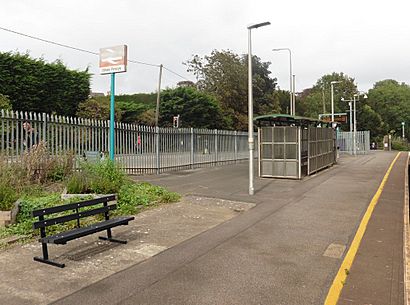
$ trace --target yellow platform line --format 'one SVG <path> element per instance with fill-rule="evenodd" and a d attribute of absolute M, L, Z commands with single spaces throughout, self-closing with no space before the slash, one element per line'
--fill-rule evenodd
<path fill-rule="evenodd" d="M 372 214 L 375 207 L 380 197 L 387 180 L 394 165 L 400 155 L 400 151 L 394 159 L 388 169 L 378 189 L 372 199 L 368 207 L 366 212 L 363 217 L 354 238 L 348 251 L 335 277 L 327 295 L 324 305 L 336 305 L 337 303 L 348 273 L 351 267 L 359 247 L 367 226 Z"/>

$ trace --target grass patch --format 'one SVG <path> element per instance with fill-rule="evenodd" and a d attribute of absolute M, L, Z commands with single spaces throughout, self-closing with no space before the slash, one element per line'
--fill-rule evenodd
<path fill-rule="evenodd" d="M 85 162 L 81 164 L 80 171 L 73 173 L 66 181 L 67 192 L 73 194 L 95 193 L 98 194 L 107 194 L 118 193 L 121 187 L 127 180 L 125 173 L 111 160 L 103 160 L 95 163 L 89 163 Z"/>
<path fill-rule="evenodd" d="M 5 228 L 0 228 L 0 239 L 14 235 L 22 236 L 28 239 L 39 236 L 39 230 L 32 230 L 33 223 L 38 219 L 31 217 L 31 212 L 36 209 L 52 207 L 58 205 L 87 200 L 93 197 L 76 197 L 65 200 L 61 200 L 61 193 L 55 193 L 47 194 L 38 190 L 32 190 L 32 194 L 27 194 L 22 197 L 20 201 L 20 210 L 17 216 L 17 223 Z M 134 183 L 128 181 L 119 188 L 117 206 L 117 210 L 113 211 L 112 215 L 132 215 L 139 212 L 141 206 L 145 207 L 154 206 L 158 204 L 176 202 L 180 199 L 180 195 L 176 193 L 168 191 L 161 187 L 152 185 L 146 182 Z M 52 234 L 74 228 L 77 221 L 72 221 L 67 223 L 47 227 L 47 234 Z M 103 220 L 103 215 L 98 215 L 81 220 L 82 226 Z M 70 212 L 50 215 L 53 217 L 69 214 Z M 91 207 L 84 207 L 83 210 L 96 208 L 96 205 Z"/>
<path fill-rule="evenodd" d="M 160 186 L 155 186 L 149 183 L 145 182 L 141 182 L 139 183 L 127 183 L 120 188 L 118 195 L 118 213 L 122 215 L 131 214 L 135 214 L 140 206 L 146 207 L 162 203 L 167 203 L 176 202 L 180 200 L 180 195 L 176 193 L 168 191 Z"/>
<path fill-rule="evenodd" d="M 168 191 L 161 187 L 152 185 L 146 182 L 134 183 L 128 179 L 124 172 L 111 160 L 104 160 L 93 163 L 82 162 L 79 170 L 74 170 L 73 163 L 74 157 L 71 153 L 64 156 L 51 157 L 44 143 L 40 143 L 22 156 L 21 160 L 11 163 L 6 160 L 0 160 L 0 210 L 10 210 L 16 200 L 20 197 L 20 210 L 17 216 L 17 223 L 6 228 L 0 228 L 0 239 L 14 235 L 23 236 L 28 239 L 39 236 L 39 230 L 32 230 L 33 223 L 38 219 L 31 217 L 31 212 L 37 209 L 51 207 L 68 203 L 86 200 L 92 197 L 72 198 L 68 200 L 61 200 L 60 190 L 63 185 L 67 188 L 68 193 L 75 194 L 118 194 L 117 210 L 112 215 L 129 215 L 139 213 L 141 207 L 148 207 L 163 203 L 177 202 L 181 195 Z M 76 220 L 68 223 L 47 227 L 48 235 L 75 228 Z M 83 226 L 103 219 L 102 214 L 80 220 Z M 70 212 L 51 215 L 52 218 L 70 213 Z M 84 207 L 84 210 L 97 207 Z"/>

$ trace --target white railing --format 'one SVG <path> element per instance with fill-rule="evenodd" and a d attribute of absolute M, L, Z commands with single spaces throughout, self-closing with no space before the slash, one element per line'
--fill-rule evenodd
<path fill-rule="evenodd" d="M 225 162 L 233 162 L 248 159 L 247 133 L 236 131 L 183 128 L 161 128 L 115 122 L 115 159 L 129 174 L 137 174 L 158 173 L 166 171 L 210 165 L 214 165 Z M 1 110 L 0 122 L 1 126 L 0 151 L 2 156 L 12 160 L 40 141 L 45 141 L 52 155 L 57 155 L 71 151 L 81 158 L 96 154 L 108 156 L 109 144 L 109 121 L 59 116 L 42 113 L 20 112 Z"/>
<path fill-rule="evenodd" d="M 354 139 L 353 132 L 337 132 L 337 145 L 340 153 L 357 154 L 368 154 L 370 150 L 370 131 L 356 131 L 356 152 L 354 149 Z"/>

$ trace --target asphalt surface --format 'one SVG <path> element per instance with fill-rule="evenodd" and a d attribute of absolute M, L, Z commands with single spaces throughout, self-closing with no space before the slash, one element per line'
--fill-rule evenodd
<path fill-rule="evenodd" d="M 342 291 L 338 305 L 357 305 L 361 304 L 384 305 L 400 305 L 404 304 L 404 284 L 403 231 L 404 219 L 403 215 L 405 191 L 404 186 L 407 153 L 402 153 L 400 157 L 395 164 L 381 196 L 367 227 L 366 231 Z"/>
<path fill-rule="evenodd" d="M 196 170 L 143 178 L 182 193 L 257 203 L 255 207 L 239 216 L 175 246 L 143 262 L 102 280 L 60 300 L 55 304 L 237 304 L 270 304 L 281 305 L 322 304 L 343 257 L 344 253 L 337 257 L 324 256 L 326 249 L 333 244 L 348 247 L 362 217 L 396 153 L 374 152 L 369 155 L 354 157 L 344 155 L 334 167 L 300 181 L 272 179 L 255 179 L 255 196 L 248 196 L 247 163 L 243 164 Z"/>

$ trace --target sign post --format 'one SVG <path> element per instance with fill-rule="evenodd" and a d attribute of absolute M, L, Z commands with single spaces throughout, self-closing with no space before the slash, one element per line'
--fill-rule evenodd
<path fill-rule="evenodd" d="M 110 160 L 114 160 L 115 152 L 115 86 L 115 73 L 126 72 L 127 64 L 127 45 L 121 45 L 119 46 L 104 48 L 100 49 L 100 60 L 99 64 L 100 70 L 100 74 L 111 74 L 110 105 L 110 138 L 109 152 Z"/>
<path fill-rule="evenodd" d="M 110 102 L 110 145 L 109 152 L 110 160 L 114 160 L 115 146 L 115 95 L 115 73 L 111 73 L 111 84 L 110 95 L 111 93 Z"/>

